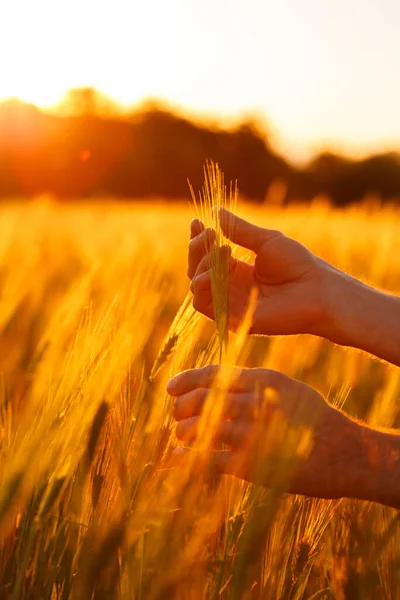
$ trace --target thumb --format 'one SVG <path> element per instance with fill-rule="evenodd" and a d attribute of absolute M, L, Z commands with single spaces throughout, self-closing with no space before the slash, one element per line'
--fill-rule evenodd
<path fill-rule="evenodd" d="M 258 253 L 265 242 L 276 236 L 278 232 L 273 230 L 265 229 L 257 226 L 239 217 L 222 207 L 218 209 L 221 227 L 224 234 L 230 241 L 254 252 Z"/>

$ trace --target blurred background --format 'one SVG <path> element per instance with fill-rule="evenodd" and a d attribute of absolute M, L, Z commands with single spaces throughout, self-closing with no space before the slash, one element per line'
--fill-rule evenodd
<path fill-rule="evenodd" d="M 400 197 L 400 37 L 400 3 L 396 0 L 279 0 L 228 0 L 162 0 L 101 2 L 92 0 L 14 0 L 0 4 L 0 56 L 0 197 L 19 198 L 48 195 L 67 200 L 74 198 L 179 198 L 188 196 L 187 177 L 197 188 L 203 180 L 202 166 L 206 158 L 218 161 L 228 180 L 237 178 L 242 195 L 257 202 L 287 203 L 325 195 L 339 206 L 373 197 L 391 203 Z"/>
<path fill-rule="evenodd" d="M 205 474 L 193 460 L 185 471 L 168 468 L 169 451 L 177 445 L 172 399 L 165 391 L 169 377 L 187 368 L 218 362 L 221 356 L 215 325 L 193 309 L 186 273 L 189 224 L 196 212 L 189 203 L 188 178 L 196 193 L 203 184 L 205 159 L 218 162 L 227 182 L 237 179 L 241 198 L 237 213 L 261 226 L 279 230 L 302 243 L 326 261 L 379 288 L 400 294 L 400 0 L 55 0 L 0 0 L 0 599 L 189 600 L 289 600 L 399 600 L 400 580 L 400 515 L 368 503 L 281 496 L 281 469 L 297 464 L 303 442 L 285 425 L 268 428 L 268 445 L 276 432 L 283 459 L 267 457 L 279 484 L 270 490 L 217 476 L 205 486 Z M 231 338 L 237 364 L 278 370 L 317 389 L 329 402 L 376 427 L 400 427 L 400 370 L 354 349 L 343 348 L 316 336 L 246 336 L 239 357 L 234 334 Z M 234 248 L 235 257 L 254 260 L 245 249 Z"/>

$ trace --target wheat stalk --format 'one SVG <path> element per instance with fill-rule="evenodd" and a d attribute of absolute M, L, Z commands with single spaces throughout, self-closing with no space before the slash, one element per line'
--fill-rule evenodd
<path fill-rule="evenodd" d="M 220 224 L 220 208 L 227 209 L 232 215 L 236 210 L 238 191 L 237 183 L 230 182 L 229 194 L 225 185 L 224 176 L 218 164 L 208 160 L 204 167 L 204 184 L 197 197 L 189 181 L 189 186 L 193 203 L 197 216 L 205 226 L 214 229 L 216 239 L 212 242 L 205 237 L 205 251 L 208 257 L 211 280 L 211 286 L 214 309 L 214 315 L 218 334 L 220 349 L 220 360 L 222 360 L 223 351 L 227 346 L 228 340 L 229 312 L 229 270 L 231 251 L 231 244 L 229 238 L 233 238 L 233 219 L 229 218 L 227 225 L 227 236 L 225 236 Z"/>
<path fill-rule="evenodd" d="M 183 331 L 191 326 L 195 312 L 191 300 L 192 297 L 189 291 L 179 308 L 174 319 L 162 344 L 152 368 L 149 379 L 153 381 L 163 366 L 175 349 Z"/>

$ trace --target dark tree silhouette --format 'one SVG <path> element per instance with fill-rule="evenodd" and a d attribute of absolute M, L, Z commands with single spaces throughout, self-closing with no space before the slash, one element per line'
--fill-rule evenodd
<path fill-rule="evenodd" d="M 197 189 L 203 179 L 202 167 L 207 158 L 218 161 L 228 180 L 238 180 L 242 195 L 256 201 L 263 201 L 270 186 L 277 181 L 285 182 L 286 199 L 310 199 L 317 193 L 328 194 L 338 206 L 360 199 L 367 194 L 379 194 L 383 200 L 400 198 L 400 159 L 398 154 L 381 154 L 359 161 L 349 160 L 328 152 L 319 155 L 304 169 L 296 168 L 272 149 L 265 134 L 254 120 L 248 120 L 231 129 L 200 124 L 152 103 L 132 114 L 124 114 L 104 95 L 89 88 L 70 90 L 57 113 L 47 114 L 28 104 L 13 100 L 0 104 L 0 196 L 5 197 L 51 193 L 60 198 L 93 197 L 105 196 L 134 198 L 156 196 L 166 198 L 188 197 L 187 177 Z"/>

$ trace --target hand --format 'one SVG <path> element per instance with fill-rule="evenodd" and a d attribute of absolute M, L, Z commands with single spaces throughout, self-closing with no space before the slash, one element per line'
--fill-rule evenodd
<path fill-rule="evenodd" d="M 226 236 L 228 232 L 228 218 L 233 224 L 233 234 L 231 241 L 256 253 L 255 265 L 230 257 L 229 294 L 229 329 L 236 330 L 246 311 L 251 290 L 255 287 L 258 291 L 258 300 L 250 333 L 261 334 L 281 334 L 318 333 L 318 329 L 323 329 L 326 317 L 327 293 L 326 279 L 331 277 L 335 272 L 336 276 L 341 273 L 317 257 L 299 243 L 277 231 L 260 228 L 232 215 L 224 209 L 220 209 L 221 226 Z M 215 235 L 212 229 L 205 229 L 200 221 L 194 220 L 191 226 L 191 240 L 189 245 L 188 276 L 192 281 L 191 286 L 194 308 L 210 318 L 214 318 L 208 255 L 205 248 L 212 249 Z"/>
<path fill-rule="evenodd" d="M 228 444 L 230 451 L 212 451 L 213 463 L 218 472 L 233 475 L 263 485 L 280 482 L 282 476 L 290 477 L 290 481 L 286 481 L 286 491 L 322 498 L 335 498 L 353 494 L 362 489 L 362 479 L 366 475 L 359 467 L 356 457 L 359 451 L 355 435 L 358 424 L 332 407 L 312 388 L 275 371 L 260 369 L 237 369 L 233 371 L 232 382 L 227 393 L 221 417 L 215 425 L 213 436 L 214 442 Z M 201 415 L 209 394 L 215 387 L 220 366 L 210 366 L 183 372 L 169 381 L 167 390 L 175 398 L 174 417 L 178 422 L 176 433 L 180 440 L 188 442 L 196 439 Z M 292 461 L 304 439 L 308 435 L 309 447 L 302 457 Z"/>

